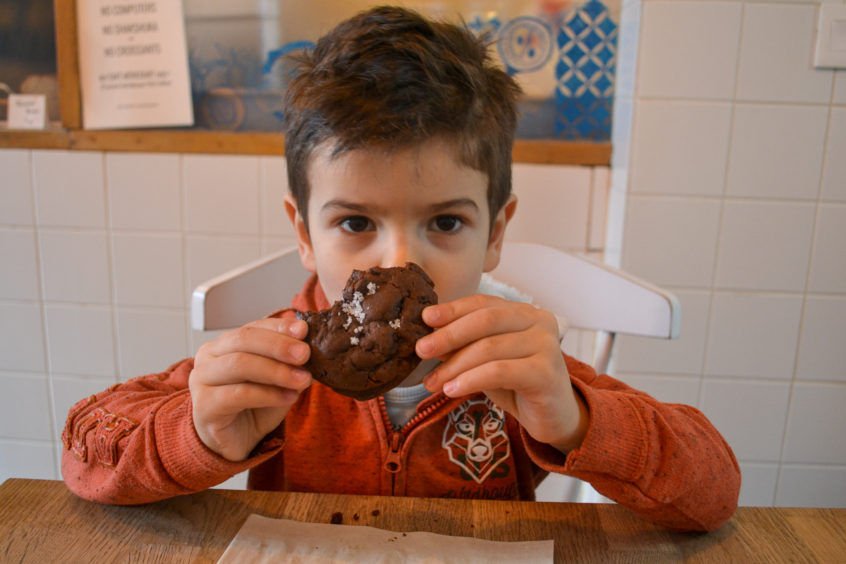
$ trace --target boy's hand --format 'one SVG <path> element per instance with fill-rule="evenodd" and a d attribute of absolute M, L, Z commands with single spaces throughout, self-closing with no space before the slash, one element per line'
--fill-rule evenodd
<path fill-rule="evenodd" d="M 309 358 L 310 347 L 302 341 L 309 329 L 304 321 L 292 318 L 260 319 L 227 333 L 199 348 L 189 380 L 189 386 L 192 399 L 194 425 L 201 440 L 213 451 L 231 461 L 243 461 L 263 437 L 279 425 L 301 392 L 311 384 L 311 375 L 299 367 Z"/>
<path fill-rule="evenodd" d="M 497 297 L 479 294 L 426 308 L 423 312 L 424 321 L 437 330 L 417 342 L 416 350 L 421 359 L 438 358 L 443 362 L 423 381 L 431 392 L 443 388 L 444 393 L 453 397 L 483 392 L 500 407 L 515 416 L 530 435 L 540 442 L 549 444 L 565 453 L 580 445 L 587 429 L 588 415 L 584 402 L 573 390 L 559 344 L 557 320 L 553 315 L 529 304 L 513 302 Z"/>

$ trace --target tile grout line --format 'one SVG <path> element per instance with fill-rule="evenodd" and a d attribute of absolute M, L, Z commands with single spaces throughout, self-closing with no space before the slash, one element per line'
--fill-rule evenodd
<path fill-rule="evenodd" d="M 112 337 L 113 366 L 114 372 L 113 378 L 116 384 L 122 380 L 121 365 L 121 355 L 119 337 L 119 327 L 117 295 L 117 281 L 115 249 L 112 238 L 109 190 L 109 177 L 108 162 L 109 158 L 107 152 L 100 152 L 100 157 L 103 186 L 106 256 L 109 275 L 109 305 L 111 309 Z"/>
<path fill-rule="evenodd" d="M 736 46 L 737 60 L 734 71 L 733 97 L 729 102 L 730 106 L 729 121 L 729 135 L 725 150 L 725 169 L 719 199 L 718 228 L 712 263 L 711 276 L 706 317 L 707 321 L 703 343 L 703 358 L 701 368 L 697 398 L 699 407 L 703 407 L 703 401 L 706 375 L 709 369 L 709 357 L 708 352 L 712 334 L 712 318 L 716 293 L 717 277 L 722 247 L 722 236 L 725 225 L 725 213 L 728 190 L 729 177 L 732 163 L 732 151 L 734 144 L 735 123 L 740 73 L 740 63 L 743 44 L 743 27 L 746 15 L 745 3 L 741 8 L 738 37 Z"/>
<path fill-rule="evenodd" d="M 800 351 L 803 339 L 802 332 L 805 322 L 805 314 L 807 310 L 807 305 L 815 253 L 817 248 L 817 237 L 820 218 L 822 194 L 825 166 L 826 166 L 833 114 L 833 103 L 836 81 L 832 80 L 824 139 L 822 150 L 823 154 L 820 163 L 820 172 L 817 187 L 817 196 L 807 265 L 798 327 L 792 376 L 790 383 L 784 426 L 782 430 L 782 438 L 779 459 L 779 469 L 777 475 L 777 492 L 781 474 L 781 467 L 785 464 L 786 444 L 791 422 L 791 416 L 799 367 Z"/>
<path fill-rule="evenodd" d="M 53 384 L 53 373 L 51 357 L 51 348 L 48 336 L 48 323 L 46 309 L 46 291 L 42 259 L 40 229 L 35 167 L 35 150 L 30 150 L 28 154 L 29 193 L 32 210 L 33 231 L 35 239 L 35 262 L 38 281 L 38 301 L 41 319 L 41 335 L 43 346 L 44 375 L 46 375 L 48 400 L 50 408 L 49 418 L 51 424 L 50 457 L 53 462 L 52 467 L 53 475 L 59 477 L 60 461 L 57 455 L 56 448 L 61 445 L 61 436 L 56 436 L 57 430 L 55 392 Z"/>
<path fill-rule="evenodd" d="M 194 356 L 195 347 L 191 316 L 192 290 L 190 286 L 189 249 L 187 231 L 187 202 L 185 154 L 178 154 L 178 182 L 179 196 L 178 200 L 179 210 L 179 228 L 181 244 L 182 260 L 181 264 L 183 280 L 181 292 L 183 307 L 182 306 L 183 316 L 186 321 L 185 338 L 186 353 L 190 356 Z"/>

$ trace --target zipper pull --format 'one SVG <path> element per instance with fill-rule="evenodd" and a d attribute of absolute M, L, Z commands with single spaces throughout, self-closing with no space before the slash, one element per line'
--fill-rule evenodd
<path fill-rule="evenodd" d="M 391 443 L 391 448 L 388 454 L 385 464 L 385 469 L 391 473 L 398 473 L 401 471 L 402 467 L 400 455 L 400 449 L 402 437 L 401 433 L 394 432 L 392 436 Z"/>

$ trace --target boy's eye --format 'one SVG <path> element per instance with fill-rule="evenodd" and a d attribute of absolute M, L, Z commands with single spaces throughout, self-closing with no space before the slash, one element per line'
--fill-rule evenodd
<path fill-rule="evenodd" d="M 437 231 L 446 232 L 453 232 L 459 229 L 463 225 L 463 221 L 459 217 L 452 215 L 442 215 L 436 217 L 433 221 L 433 226 Z"/>
<path fill-rule="evenodd" d="M 363 216 L 352 216 L 346 218 L 340 222 L 340 226 L 343 230 L 354 233 L 360 233 L 369 230 L 371 227 L 371 221 L 367 218 Z"/>

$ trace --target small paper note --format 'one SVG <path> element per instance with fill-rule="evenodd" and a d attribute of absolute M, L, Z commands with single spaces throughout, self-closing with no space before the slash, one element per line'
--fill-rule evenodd
<path fill-rule="evenodd" d="M 7 117 L 7 129 L 20 129 L 37 130 L 44 129 L 46 125 L 46 96 L 42 94 L 9 94 L 8 99 Z"/>

